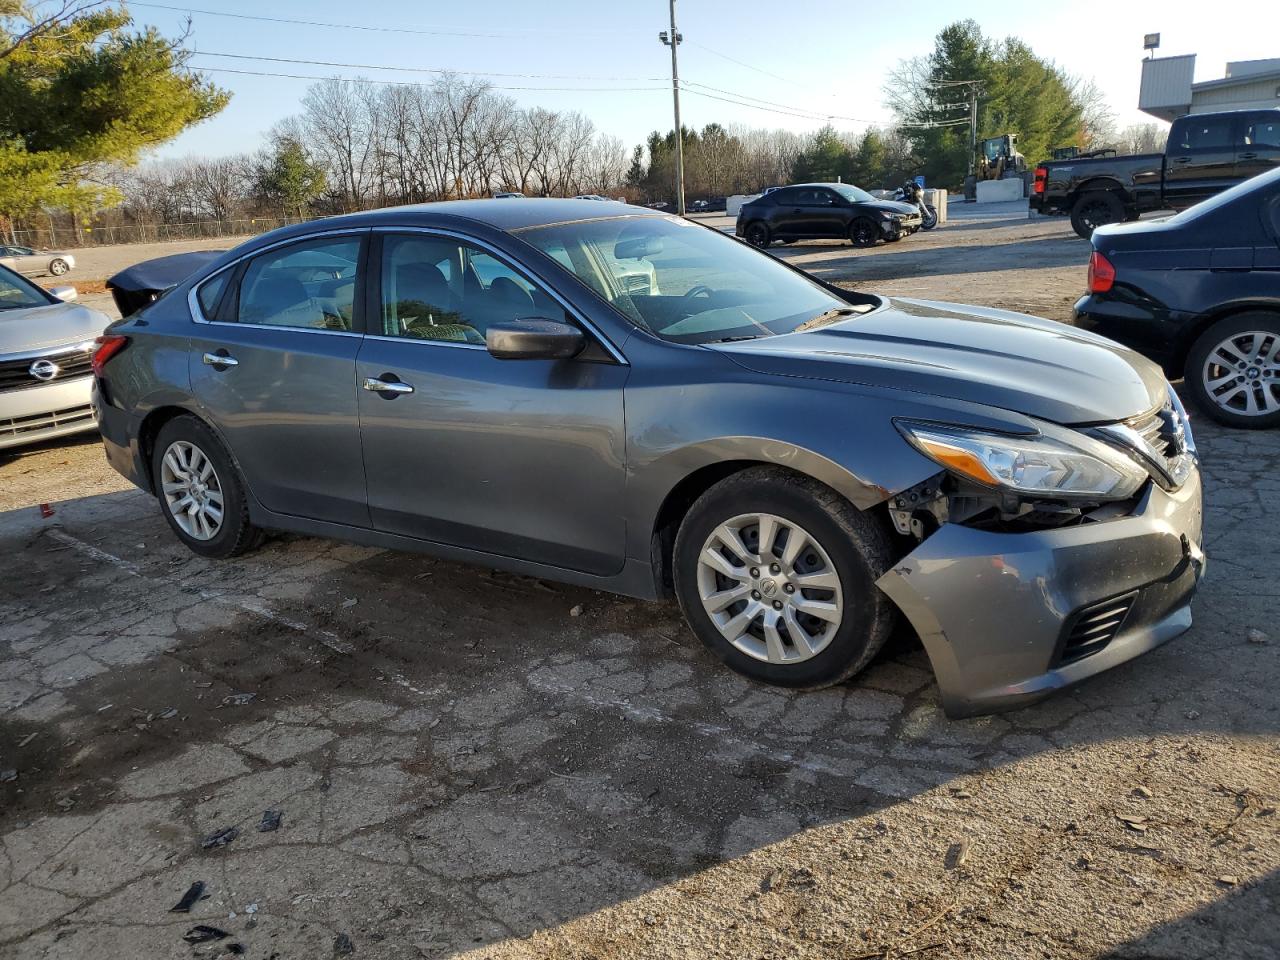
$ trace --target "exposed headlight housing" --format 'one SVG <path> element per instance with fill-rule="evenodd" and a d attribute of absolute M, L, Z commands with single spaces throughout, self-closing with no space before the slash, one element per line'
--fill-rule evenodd
<path fill-rule="evenodd" d="M 1142 465 L 1110 445 L 1071 430 L 1044 423 L 1037 435 L 1017 436 L 980 431 L 960 426 L 897 420 L 897 427 L 916 449 L 957 476 L 988 487 L 1006 490 L 1018 495 L 1055 500 L 1124 500 L 1138 491 L 1150 475 Z"/>

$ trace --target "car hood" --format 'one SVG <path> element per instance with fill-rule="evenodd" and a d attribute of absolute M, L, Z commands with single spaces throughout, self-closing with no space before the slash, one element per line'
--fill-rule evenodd
<path fill-rule="evenodd" d="M 863 201 L 858 205 L 867 210 L 867 208 L 881 210 L 901 215 L 915 215 L 919 212 L 916 206 L 904 202 L 888 200 L 876 200 L 872 201 Z"/>
<path fill-rule="evenodd" d="M 0 310 L 0 354 L 24 353 L 50 347 L 81 343 L 99 337 L 111 320 L 100 312 L 76 303 L 60 303 L 36 307 Z"/>
<path fill-rule="evenodd" d="M 1113 422 L 1140 415 L 1165 402 L 1167 384 L 1158 366 L 1119 344 L 1063 324 L 1009 312 L 966 305 L 894 298 L 875 311 L 810 331 L 713 346 L 742 366 L 760 373 L 829 380 L 893 388 L 991 406 L 1066 425 Z"/>

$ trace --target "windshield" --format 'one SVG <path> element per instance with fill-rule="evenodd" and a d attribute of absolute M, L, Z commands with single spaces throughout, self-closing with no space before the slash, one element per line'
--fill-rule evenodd
<path fill-rule="evenodd" d="M 53 301 L 40 288 L 13 272 L 0 268 L 0 310 L 15 309 L 48 306 Z"/>
<path fill-rule="evenodd" d="M 831 187 L 838 193 L 847 200 L 851 202 L 863 202 L 874 201 L 875 198 L 865 191 L 855 186 L 844 184 L 838 184 Z"/>
<path fill-rule="evenodd" d="M 832 310 L 849 309 L 849 304 L 766 255 L 713 230 L 675 217 L 615 217 L 520 230 L 520 237 L 563 265 L 636 325 L 670 341 L 698 344 L 792 332 L 802 324 Z"/>

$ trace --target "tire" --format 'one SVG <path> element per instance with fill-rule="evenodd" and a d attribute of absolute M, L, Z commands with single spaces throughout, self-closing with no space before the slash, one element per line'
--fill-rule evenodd
<path fill-rule="evenodd" d="M 1206 415 L 1227 426 L 1248 429 L 1265 429 L 1280 426 L 1280 314 L 1267 311 L 1249 311 L 1215 322 L 1199 336 L 1189 351 L 1185 369 L 1185 381 L 1197 404 Z"/>
<path fill-rule="evenodd" d="M 210 558 L 228 558 L 260 546 L 264 532 L 250 523 L 246 489 L 239 472 L 221 442 L 207 425 L 194 416 L 182 415 L 165 423 L 157 436 L 152 456 L 152 479 L 161 510 L 174 533 L 193 553 Z M 176 508 L 190 502 L 193 491 L 197 499 L 216 506 L 216 496 L 220 495 L 222 503 L 221 519 L 214 530 L 210 513 L 201 521 L 199 503 L 184 510 Z M 195 491 L 183 486 L 183 477 L 197 477 L 201 482 Z M 167 483 L 182 489 L 166 490 Z"/>
<path fill-rule="evenodd" d="M 839 683 L 863 669 L 881 648 L 891 632 L 897 611 L 874 583 L 893 561 L 889 537 L 884 528 L 823 484 L 775 467 L 752 467 L 721 481 L 701 496 L 687 513 L 676 536 L 673 573 L 677 597 L 689 625 L 702 642 L 732 669 L 755 680 L 792 688 L 816 688 Z M 835 589 L 801 587 L 791 590 L 790 576 L 807 576 L 835 584 Z M 762 514 L 773 525 L 772 550 L 758 553 Z M 793 566 L 788 566 L 786 547 L 797 534 L 805 539 Z M 734 577 L 727 576 L 703 559 L 713 547 Z M 734 549 L 719 537 L 732 526 L 742 532 Z M 746 592 L 741 598 L 725 605 L 724 591 Z M 801 610 L 800 606 L 825 613 L 821 619 Z M 771 620 L 774 632 L 770 643 L 764 627 Z M 772 554 L 777 571 L 764 565 Z M 735 552 L 739 559 L 731 564 L 726 558 Z M 829 619 L 834 606 L 839 623 Z M 790 636 L 798 628 L 804 636 Z"/>
<path fill-rule="evenodd" d="M 68 272 L 70 268 L 68 263 L 64 259 L 56 258 L 49 263 L 49 271 L 52 276 L 61 276 Z"/>
<path fill-rule="evenodd" d="M 866 248 L 874 247 L 880 238 L 880 231 L 878 225 L 868 217 L 859 217 L 852 221 L 849 227 L 848 235 L 850 241 L 855 247 Z"/>
<path fill-rule="evenodd" d="M 753 221 L 747 225 L 744 231 L 744 237 L 749 244 L 761 249 L 765 249 L 770 245 L 772 238 L 768 225 L 761 221 Z"/>
<path fill-rule="evenodd" d="M 1095 229 L 1106 224 L 1124 222 L 1126 215 L 1125 207 L 1120 197 L 1109 191 L 1091 191 L 1081 195 L 1073 206 L 1071 214 L 1071 225 L 1076 234 L 1084 239 L 1090 239 Z"/>
<path fill-rule="evenodd" d="M 922 229 L 927 231 L 935 228 L 938 224 L 937 210 L 932 206 L 925 204 L 922 215 Z"/>

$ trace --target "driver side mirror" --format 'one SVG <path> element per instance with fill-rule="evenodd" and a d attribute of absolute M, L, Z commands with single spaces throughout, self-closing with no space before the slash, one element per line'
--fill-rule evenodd
<path fill-rule="evenodd" d="M 586 345 L 586 338 L 579 328 L 566 323 L 543 318 L 527 318 L 491 324 L 486 331 L 486 348 L 494 358 L 510 360 L 550 359 L 570 359 L 580 354 Z"/>

